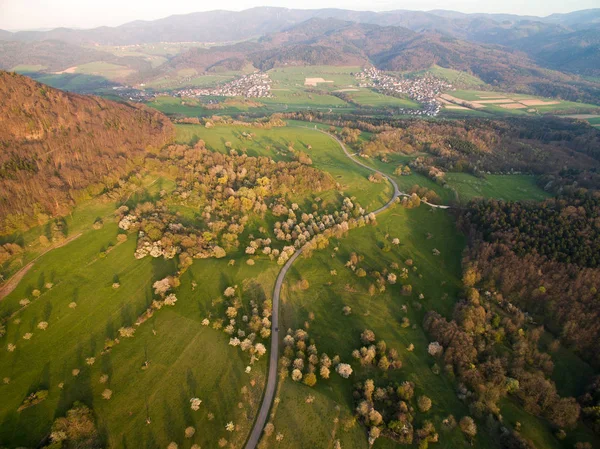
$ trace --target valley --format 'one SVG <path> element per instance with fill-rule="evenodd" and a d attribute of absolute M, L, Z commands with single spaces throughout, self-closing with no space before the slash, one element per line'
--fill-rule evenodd
<path fill-rule="evenodd" d="M 600 217 L 600 88 L 595 62 L 597 9 L 541 17 L 505 14 L 467 14 L 443 10 L 378 12 L 260 7 L 242 11 L 208 11 L 89 29 L 0 32 L 0 332 L 0 447 L 62 449 L 143 448 L 192 449 L 389 449 L 393 448 L 588 449 L 600 447 Z"/>

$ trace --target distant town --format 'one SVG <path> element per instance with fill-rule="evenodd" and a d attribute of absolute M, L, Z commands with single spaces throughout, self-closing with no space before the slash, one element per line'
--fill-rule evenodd
<path fill-rule="evenodd" d="M 423 109 L 419 110 L 405 108 L 402 112 L 409 115 L 414 115 L 437 116 L 441 109 L 441 102 L 437 99 L 438 95 L 447 90 L 452 89 L 453 86 L 449 83 L 430 74 L 426 74 L 420 77 L 406 78 L 398 78 L 387 74 L 373 67 L 369 67 L 355 75 L 359 81 L 359 87 L 368 88 L 372 88 L 384 94 L 392 96 L 406 95 L 413 100 L 423 104 Z"/>
<path fill-rule="evenodd" d="M 230 97 L 263 98 L 272 97 L 271 90 L 271 80 L 267 73 L 256 72 L 242 77 L 222 85 L 209 88 L 188 88 L 179 90 L 174 93 L 175 96 L 182 97 L 217 96 Z"/>

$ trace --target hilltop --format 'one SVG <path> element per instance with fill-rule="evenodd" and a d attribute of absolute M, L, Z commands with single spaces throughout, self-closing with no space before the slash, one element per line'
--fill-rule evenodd
<path fill-rule="evenodd" d="M 142 106 L 119 103 L 95 97 L 82 96 L 63 92 L 35 82 L 25 76 L 0 71 L 0 94 L 3 99 L 0 110 L 0 230 L 3 234 L 44 220 L 50 216 L 62 215 L 68 212 L 79 196 L 98 194 L 111 186 L 122 176 L 134 170 L 136 158 L 144 154 L 149 147 L 161 147 L 171 139 L 173 132 L 172 124 L 160 113 Z"/>

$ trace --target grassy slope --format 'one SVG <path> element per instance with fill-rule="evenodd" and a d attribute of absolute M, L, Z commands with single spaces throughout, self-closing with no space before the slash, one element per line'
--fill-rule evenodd
<path fill-rule="evenodd" d="M 341 192 L 354 195 L 362 206 L 369 210 L 373 210 L 385 203 L 391 192 L 391 186 L 384 184 L 374 184 L 368 181 L 369 172 L 365 169 L 358 167 L 343 154 L 337 143 L 327 136 L 313 130 L 289 127 L 273 128 L 269 130 L 250 128 L 238 126 L 217 126 L 209 129 L 196 125 L 177 125 L 177 138 L 179 142 L 188 142 L 196 136 L 204 140 L 208 148 L 217 151 L 226 151 L 225 143 L 230 141 L 232 148 L 246 149 L 249 156 L 268 155 L 275 159 L 290 160 L 289 155 L 284 154 L 289 142 L 295 142 L 294 148 L 309 154 L 312 159 L 314 167 L 329 172 L 340 185 Z M 254 133 L 255 137 L 251 140 L 245 139 L 242 135 L 243 131 Z M 332 200 L 338 197 L 337 193 L 332 193 L 328 195 L 320 195 L 323 199 Z M 312 150 L 307 149 L 308 144 L 312 146 Z"/>
<path fill-rule="evenodd" d="M 460 255 L 465 240 L 456 232 L 449 215 L 441 211 L 431 212 L 426 206 L 412 211 L 397 207 L 378 218 L 378 226 L 353 230 L 347 238 L 333 242 L 328 249 L 317 253 L 310 259 L 299 259 L 286 281 L 285 300 L 283 307 L 283 328 L 302 327 L 310 312 L 316 314 L 308 330 L 320 350 L 332 355 L 339 354 L 345 362 L 352 360 L 350 354 L 353 349 L 361 346 L 359 336 L 362 330 L 370 328 L 391 347 L 399 351 L 404 364 L 403 369 L 388 372 L 387 379 L 379 378 L 380 382 L 409 380 L 415 382 L 417 394 L 427 394 L 434 402 L 433 410 L 425 416 L 418 414 L 417 423 L 424 419 L 432 419 L 439 430 L 441 420 L 451 413 L 458 418 L 469 412 L 455 396 L 450 381 L 442 375 L 434 375 L 430 368 L 435 361 L 426 352 L 428 340 L 420 327 L 425 310 L 432 308 L 449 315 L 459 289 Z M 334 373 L 331 380 L 320 380 L 314 390 L 285 379 L 280 394 L 281 402 L 278 407 L 275 422 L 276 431 L 291 437 L 297 428 L 308 429 L 301 437 L 286 439 L 288 448 L 331 447 L 329 436 L 339 409 L 339 419 L 351 416 L 353 407 L 350 394 L 353 380 L 382 375 L 375 370 L 365 370 L 353 363 L 355 374 L 351 380 L 345 382 Z M 411 272 L 408 282 L 414 286 L 411 299 L 400 295 L 401 283 L 389 287 L 385 293 L 370 297 L 367 291 L 369 278 L 359 279 L 344 264 L 352 251 L 365 256 L 365 261 L 358 265 L 368 270 L 380 270 L 394 262 L 401 264 L 406 258 L 412 258 L 419 270 Z M 348 432 L 340 425 L 335 436 L 341 440 L 343 448 L 367 448 L 366 436 L 359 425 Z M 461 447 L 464 443 L 459 431 L 442 433 L 437 447 L 450 448 Z M 381 250 L 386 234 L 401 239 L 400 246 L 387 253 Z M 402 304 L 408 305 L 408 316 L 416 328 L 401 329 L 400 320 L 405 316 L 401 309 Z M 299 291 L 292 287 L 301 279 L 307 279 L 311 285 L 307 291 Z M 413 305 L 420 293 L 424 293 L 423 308 L 420 312 Z M 345 317 L 341 312 L 344 305 L 352 306 L 353 314 Z M 482 437 L 476 447 L 495 447 Z M 374 447 L 394 447 L 381 438 Z M 309 393 L 316 397 L 312 405 L 306 404 L 304 400 Z M 435 257 L 431 252 L 434 247 L 441 251 L 441 256 Z M 411 353 L 405 349 L 412 342 L 416 350 Z M 330 276 L 329 269 L 337 269 L 338 276 Z M 350 292 L 345 288 L 347 284 L 355 288 L 357 292 Z M 430 241 L 425 237 L 429 231 L 435 236 Z M 333 246 L 340 248 L 332 259 Z M 444 293 L 448 293 L 448 299 L 441 299 Z M 267 447 L 276 447 L 273 441 Z"/>
<path fill-rule="evenodd" d="M 97 61 L 77 66 L 75 73 L 78 73 L 105 77 L 110 80 L 119 80 L 124 78 L 133 73 L 134 71 L 124 66 L 101 61 Z"/>
<path fill-rule="evenodd" d="M 198 260 L 184 276 L 178 292 L 179 301 L 175 307 L 161 310 L 139 328 L 134 339 L 124 339 L 107 355 L 100 355 L 106 337 L 114 337 L 118 328 L 132 324 L 151 299 L 151 282 L 175 270 L 173 263 L 148 258 L 138 261 L 133 258 L 135 235 L 100 258 L 98 253 L 116 241 L 117 225 L 108 221 L 101 230 L 91 230 L 94 215 L 86 214 L 79 223 L 87 222 L 87 231 L 78 239 L 43 256 L 23 279 L 15 291 L 0 303 L 0 314 L 14 312 L 23 296 L 32 299 L 31 291 L 48 281 L 55 285 L 9 321 L 0 356 L 0 377 L 10 377 L 10 385 L 0 385 L 0 440 L 14 445 L 35 446 L 46 434 L 54 417 L 63 414 L 75 400 L 82 400 L 95 408 L 101 430 L 112 448 L 142 444 L 146 447 L 164 447 L 172 440 L 183 443 L 183 430 L 190 424 L 201 430 L 193 440 L 206 447 L 223 436 L 241 446 L 252 423 L 250 419 L 262 393 L 265 360 L 254 366 L 251 376 L 243 373 L 248 361 L 246 355 L 228 345 L 225 333 L 201 326 L 200 321 L 214 309 L 211 303 L 228 285 L 241 284 L 243 279 L 256 278 L 262 283 L 266 295 L 270 296 L 278 266 L 266 261 L 258 261 L 254 268 L 242 263 L 228 269 L 226 260 Z M 28 393 L 41 388 L 49 389 L 50 397 L 44 402 L 17 415 L 16 409 Z M 110 373 L 111 380 L 108 386 L 115 393 L 110 401 L 101 400 L 100 394 L 106 386 L 97 382 L 102 373 Z M 189 408 L 189 397 L 198 396 L 204 401 L 200 411 L 193 414 Z M 223 429 L 230 420 L 242 427 L 231 435 Z M 44 319 L 50 323 L 47 331 L 38 330 L 35 325 Z M 7 343 L 16 343 L 17 349 L 12 354 L 6 351 Z M 116 274 L 122 286 L 116 290 L 111 287 Z M 207 412 L 215 413 L 214 423 L 207 425 Z M 85 358 L 96 356 L 96 364 L 86 366 Z M 25 332 L 34 333 L 30 341 L 22 340 Z M 192 278 L 200 285 L 196 291 L 191 290 Z M 148 370 L 141 369 L 144 360 L 151 361 Z M 74 378 L 70 371 L 76 367 L 82 371 Z M 74 310 L 67 306 L 72 300 L 79 304 Z M 244 385 L 250 392 L 244 397 L 241 392 Z M 65 383 L 64 391 L 57 388 L 60 381 Z M 151 425 L 144 424 L 148 414 L 152 421 Z M 249 384 L 253 377 L 256 382 L 254 387 Z"/>

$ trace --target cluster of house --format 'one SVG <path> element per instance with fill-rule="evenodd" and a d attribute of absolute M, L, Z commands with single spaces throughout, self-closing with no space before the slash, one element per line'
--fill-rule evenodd
<path fill-rule="evenodd" d="M 413 100 L 423 104 L 423 109 L 419 110 L 411 109 L 407 109 L 403 111 L 405 114 L 435 116 L 441 111 L 441 103 L 435 98 L 441 93 L 452 88 L 451 84 L 428 73 L 422 76 L 407 78 L 398 78 L 384 73 L 373 67 L 369 67 L 356 74 L 360 87 L 368 87 L 373 88 L 387 95 L 406 95 Z"/>
<path fill-rule="evenodd" d="M 260 98 L 271 97 L 271 80 L 266 73 L 256 72 L 242 77 L 222 85 L 209 88 L 189 88 L 178 90 L 175 95 L 181 97 L 216 96 L 233 97 Z"/>

